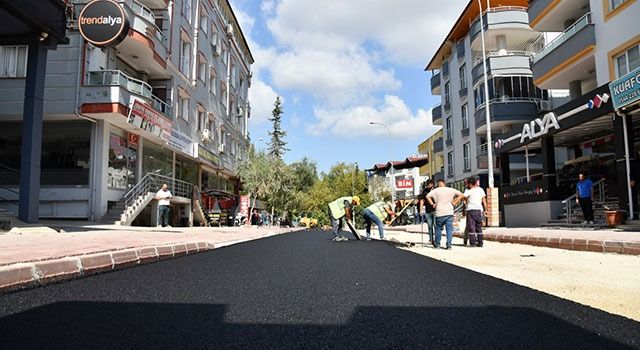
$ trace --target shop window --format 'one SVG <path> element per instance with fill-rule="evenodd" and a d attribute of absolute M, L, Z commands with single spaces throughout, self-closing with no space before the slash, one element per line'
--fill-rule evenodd
<path fill-rule="evenodd" d="M 173 159 L 173 154 L 169 149 L 161 147 L 147 140 L 145 140 L 143 148 L 143 176 L 148 173 L 152 173 L 172 177 Z"/>
<path fill-rule="evenodd" d="M 41 184 L 55 186 L 89 186 L 91 124 L 83 121 L 65 122 L 44 122 L 42 140 L 41 167 Z M 0 135 L 0 164 L 16 170 L 20 169 L 20 159 L 22 132 L 22 122 L 17 122 L 2 123 L 2 131 Z M 0 171 L 0 184 L 9 185 L 19 185 L 19 177 L 17 173 Z"/>
<path fill-rule="evenodd" d="M 107 184 L 109 188 L 123 190 L 130 188 L 135 184 L 135 177 L 137 158 L 137 153 L 135 149 L 127 147 L 127 139 L 124 137 L 117 134 L 111 133 L 109 140 L 109 154 L 107 174 Z"/>
<path fill-rule="evenodd" d="M 22 78 L 26 77 L 27 61 L 27 56 L 28 46 L 0 46 L 0 78 Z"/>
<path fill-rule="evenodd" d="M 197 183 L 198 168 L 197 164 L 194 162 L 176 155 L 176 179 L 187 182 L 193 184 Z"/>
<path fill-rule="evenodd" d="M 619 78 L 640 67 L 640 45 L 635 45 L 620 55 L 616 57 L 615 61 L 616 65 L 616 78 Z"/>

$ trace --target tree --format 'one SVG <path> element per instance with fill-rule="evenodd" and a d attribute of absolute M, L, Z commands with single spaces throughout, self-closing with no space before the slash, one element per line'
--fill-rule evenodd
<path fill-rule="evenodd" d="M 306 157 L 304 157 L 301 161 L 295 162 L 290 165 L 295 177 L 295 190 L 298 192 L 304 192 L 309 190 L 318 180 L 317 166 L 315 162 Z"/>
<path fill-rule="evenodd" d="M 269 132 L 271 139 L 268 145 L 268 155 L 276 157 L 281 159 L 286 151 L 290 150 L 284 146 L 288 143 L 283 140 L 287 133 L 281 127 L 281 119 L 283 111 L 280 97 L 278 96 L 274 104 L 274 108 L 272 112 L 272 117 L 267 119 L 273 123 L 273 130 Z"/>
<path fill-rule="evenodd" d="M 269 195 L 270 185 L 270 179 L 265 175 L 270 173 L 270 159 L 264 151 L 257 151 L 253 145 L 251 145 L 246 160 L 241 163 L 240 164 L 237 172 L 242 182 L 243 188 L 252 200 L 251 205 L 250 213 L 252 213 L 255 206 L 255 202 L 257 198 L 264 199 Z"/>

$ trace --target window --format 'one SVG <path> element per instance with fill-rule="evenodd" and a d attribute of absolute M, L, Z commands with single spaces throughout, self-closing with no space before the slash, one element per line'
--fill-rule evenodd
<path fill-rule="evenodd" d="M 470 150 L 470 143 L 465 143 L 463 146 L 463 156 L 464 166 L 464 170 L 471 170 Z"/>
<path fill-rule="evenodd" d="M 198 79 L 204 83 L 206 82 L 207 61 L 206 60 L 205 56 L 203 54 L 199 54 L 198 57 Z"/>
<path fill-rule="evenodd" d="M 110 188 L 124 190 L 132 187 L 135 183 L 135 176 L 137 160 L 137 153 L 134 147 L 127 147 L 127 138 L 117 133 L 111 132 L 109 140 L 109 152 L 107 178 L 107 186 Z"/>
<path fill-rule="evenodd" d="M 225 131 L 221 126 L 220 131 L 220 143 L 221 145 L 225 145 L 226 143 L 226 133 Z"/>
<path fill-rule="evenodd" d="M 463 104 L 461 108 L 462 130 L 467 129 L 469 128 L 468 121 L 468 106 L 467 104 Z"/>
<path fill-rule="evenodd" d="M 199 24 L 200 29 L 203 34 L 205 34 L 205 37 L 208 33 L 208 18 L 206 10 L 203 8 L 202 7 L 200 11 L 201 13 Z"/>
<path fill-rule="evenodd" d="M 609 11 L 612 11 L 617 8 L 621 5 L 628 0 L 610 0 L 608 1 L 609 5 Z"/>
<path fill-rule="evenodd" d="M 453 176 L 454 175 L 453 156 L 453 152 L 449 152 L 447 155 L 447 172 L 449 176 Z"/>
<path fill-rule="evenodd" d="M 197 130 L 200 131 L 204 129 L 206 124 L 206 114 L 203 107 L 199 105 L 198 104 L 197 124 Z"/>
<path fill-rule="evenodd" d="M 640 67 L 640 45 L 635 45 L 615 58 L 616 78 L 619 78 Z"/>
<path fill-rule="evenodd" d="M 452 140 L 452 117 L 447 117 L 446 122 L 446 132 L 447 140 Z"/>
<path fill-rule="evenodd" d="M 182 12 L 183 16 L 187 19 L 187 22 L 191 24 L 192 20 L 193 13 L 192 12 L 192 0 L 183 0 L 182 7 Z"/>
<path fill-rule="evenodd" d="M 211 70 L 210 75 L 210 91 L 214 96 L 217 95 L 217 88 L 218 90 L 217 83 L 217 78 L 214 70 Z"/>
<path fill-rule="evenodd" d="M 188 96 L 182 95 L 179 96 L 178 105 L 178 117 L 182 117 L 183 119 L 188 121 L 189 119 L 188 115 L 189 109 L 189 100 Z"/>
<path fill-rule="evenodd" d="M 26 77 L 27 61 L 27 54 L 28 46 L 0 46 L 0 78 L 21 78 Z"/>
<path fill-rule="evenodd" d="M 445 104 L 449 104 L 450 102 L 450 85 L 448 81 L 445 85 L 445 97 L 444 95 L 445 100 Z"/>
<path fill-rule="evenodd" d="M 464 89 L 467 88 L 466 79 L 466 75 L 465 70 L 466 66 L 464 63 L 460 68 L 459 72 L 460 76 L 460 89 Z"/>
<path fill-rule="evenodd" d="M 182 73 L 189 77 L 191 76 L 190 72 L 191 62 L 191 43 L 188 37 L 182 32 L 180 46 L 180 69 Z"/>

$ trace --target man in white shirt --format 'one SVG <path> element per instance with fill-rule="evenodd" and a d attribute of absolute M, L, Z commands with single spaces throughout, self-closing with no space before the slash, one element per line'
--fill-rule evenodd
<path fill-rule="evenodd" d="M 469 243 L 471 247 L 475 246 L 479 247 L 483 247 L 482 218 L 482 213 L 486 210 L 487 206 L 486 195 L 484 190 L 478 186 L 475 178 L 471 177 L 466 180 L 466 189 L 464 193 L 466 204 L 466 225 L 469 237 Z"/>
<path fill-rule="evenodd" d="M 171 193 L 168 189 L 168 184 L 163 184 L 161 189 L 157 192 L 155 198 L 159 203 L 159 215 L 162 227 L 166 227 L 169 223 L 170 201 L 172 197 Z"/>
<path fill-rule="evenodd" d="M 464 197 L 462 193 L 455 189 L 447 187 L 444 180 L 438 180 L 438 187 L 427 194 L 427 202 L 435 209 L 436 223 L 435 228 L 436 234 L 434 248 L 440 248 L 442 233 L 442 226 L 446 227 L 447 240 L 445 249 L 451 249 L 453 234 L 453 228 L 454 208 Z"/>

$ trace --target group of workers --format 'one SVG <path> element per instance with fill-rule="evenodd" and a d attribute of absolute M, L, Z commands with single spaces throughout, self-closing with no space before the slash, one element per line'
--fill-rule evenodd
<path fill-rule="evenodd" d="M 487 208 L 486 194 L 474 178 L 470 178 L 465 181 L 466 189 L 463 193 L 453 188 L 447 187 L 444 180 L 439 180 L 435 188 L 432 180 L 427 181 L 419 197 L 420 211 L 421 218 L 427 223 L 430 242 L 434 248 L 441 248 L 442 228 L 446 228 L 446 246 L 442 249 L 452 249 L 454 209 L 459 203 L 464 201 L 466 208 L 465 212 L 467 224 L 465 231 L 465 246 L 469 242 L 470 246 L 482 247 L 483 243 L 482 225 L 483 213 Z M 332 226 L 332 240 L 337 242 L 349 240 L 346 236 L 342 234 L 343 220 L 353 221 L 353 208 L 360 205 L 360 198 L 356 196 L 339 198 L 328 204 L 328 212 Z M 362 214 L 366 224 L 366 239 L 371 240 L 371 226 L 375 223 L 379 231 L 380 239 L 384 239 L 384 221 L 392 220 L 395 215 L 389 198 L 384 198 L 384 200 L 373 203 L 364 210 Z"/>

